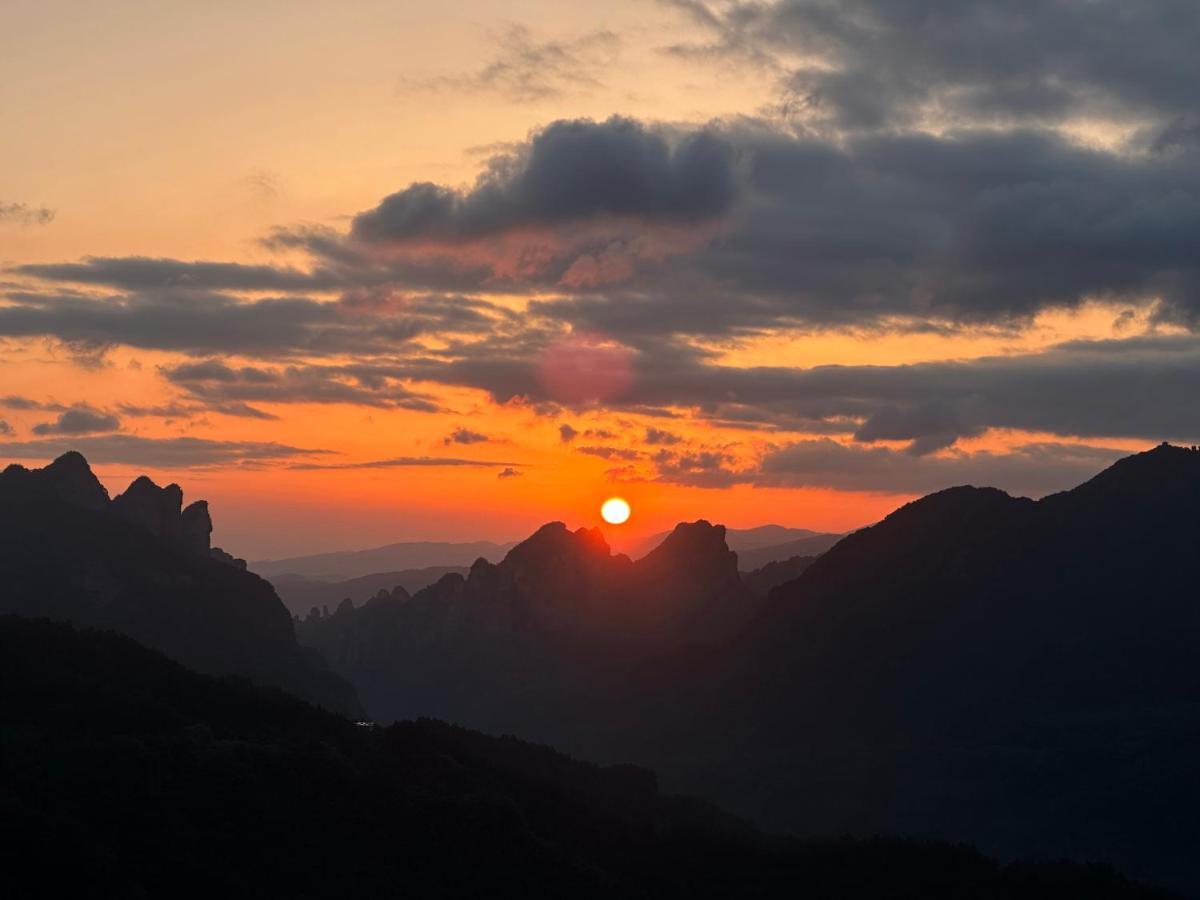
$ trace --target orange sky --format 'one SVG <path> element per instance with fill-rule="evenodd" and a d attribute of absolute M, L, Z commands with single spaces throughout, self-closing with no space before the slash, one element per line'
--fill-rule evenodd
<path fill-rule="evenodd" d="M 682 131 L 716 121 L 769 130 L 779 75 L 764 63 L 710 64 L 663 48 L 669 42 L 707 39 L 705 28 L 670 4 L 624 1 L 597 10 L 540 0 L 497 4 L 463 0 L 436 6 L 361 1 L 347 6 L 313 2 L 177 5 L 142 2 L 10 4 L 0 16 L 0 97 L 8 138 L 0 144 L 0 203 L 19 204 L 0 224 L 0 311 L 19 308 L 23 291 L 109 302 L 122 287 L 45 281 L 15 268 L 101 257 L 149 257 L 314 268 L 321 258 L 261 241 L 277 227 L 347 231 L 351 218 L 415 181 L 463 191 L 496 158 L 556 120 L 622 116 Z M 517 539 L 547 520 L 598 525 L 600 501 L 616 493 L 632 501 L 633 520 L 612 532 L 614 544 L 701 516 L 741 528 L 770 522 L 840 532 L 872 522 L 920 491 L 824 485 L 775 487 L 747 475 L 768 456 L 799 441 L 853 442 L 854 422 L 838 432 L 783 424 L 745 428 L 683 401 L 645 412 L 617 401 L 638 391 L 657 350 L 644 350 L 613 397 L 548 407 L 535 397 L 497 398 L 480 386 L 407 378 L 396 383 L 430 398 L 437 412 L 359 402 L 252 401 L 261 418 L 227 414 L 167 376 L 175 366 L 218 359 L 230 367 L 354 366 L 367 358 L 352 349 L 318 354 L 204 350 L 11 333 L 0 337 L 0 395 L 24 399 L 0 405 L 0 458 L 41 464 L 40 439 L 72 440 L 47 428 L 65 409 L 84 408 L 120 423 L 79 437 L 108 433 L 152 440 L 182 438 L 295 448 L 286 455 L 246 451 L 234 459 L 97 459 L 96 468 L 113 493 L 142 470 L 212 502 L 219 544 L 253 558 L 419 539 Z M 1187 328 L 1155 319 L 1155 297 L 1105 297 L 1004 320 L 957 323 L 922 316 L 857 323 L 787 321 L 715 336 L 674 336 L 669 346 L 710 353 L 709 363 L 730 369 L 888 366 L 1037 355 L 1068 342 L 1187 337 Z M 702 225 L 649 227 L 631 239 L 619 221 L 611 239 L 624 256 L 591 255 L 571 269 L 573 278 L 627 280 L 638 266 L 669 268 L 737 228 L 737 213 Z M 1153 441 L 1121 427 L 1106 435 L 1079 429 L 985 425 L 930 455 L 930 460 L 1051 443 L 1133 451 Z M 483 259 L 507 276 L 578 240 L 597 240 L 585 222 L 580 237 L 561 224 L 537 233 L 538 248 L 522 230 L 450 250 L 461 268 Z M 566 277 L 549 287 L 483 283 L 463 291 L 519 316 L 577 286 Z M 697 487 L 671 479 L 653 455 L 667 450 L 676 458 L 715 453 L 729 486 Z M 1080 117 L 1060 129 L 1081 147 L 1119 143 L 1132 131 L 1128 123 Z M 467 339 L 451 330 L 423 336 L 425 353 L 437 354 Z M 449 458 L 482 464 L 353 466 L 398 458 Z M 424 261 L 440 238 L 400 251 Z M 306 294 L 333 305 L 341 289 L 327 286 Z M 271 297 L 271 291 L 233 290 L 240 303 Z M 402 305 L 426 290 L 398 283 Z M 899 452 L 908 441 L 884 439 L 871 446 Z"/>

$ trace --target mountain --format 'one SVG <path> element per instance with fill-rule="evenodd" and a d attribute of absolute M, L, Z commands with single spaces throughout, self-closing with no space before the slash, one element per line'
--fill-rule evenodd
<path fill-rule="evenodd" d="M 820 546 L 826 539 L 832 539 L 834 543 L 839 536 L 804 529 L 784 527 L 776 524 L 768 524 L 747 529 L 726 528 L 726 543 L 728 547 L 738 553 L 740 558 L 747 551 L 816 539 L 813 546 Z M 639 539 L 633 543 L 630 554 L 634 559 L 639 558 L 657 547 L 669 536 L 671 532 L 660 532 Z M 814 554 L 823 550 L 812 550 Z M 746 566 L 742 564 L 741 569 L 746 570 Z"/>
<path fill-rule="evenodd" d="M 715 898 L 719 897 L 926 898 L 1165 900 L 1166 894 L 1135 884 L 1105 869 L 1048 863 L 999 864 L 966 847 L 881 840 L 808 842 L 765 837 L 744 823 L 701 803 L 660 793 L 653 773 L 630 766 L 599 768 L 511 738 L 495 738 L 428 720 L 366 729 L 284 695 L 194 673 L 126 638 L 111 633 L 79 632 L 64 624 L 0 616 L 0 705 L 5 725 L 0 760 L 5 785 L 0 820 L 0 862 L 8 888 L 21 897 L 392 897 L 402 894 L 421 897 Z"/>
<path fill-rule="evenodd" d="M 754 728 L 758 761 L 709 796 L 737 799 L 736 808 L 767 823 L 805 833 L 840 831 L 953 837 L 1005 854 L 1039 853 L 1101 859 L 1200 894 L 1194 867 L 1200 836 L 1185 826 L 1200 808 L 1200 781 L 1191 762 L 1200 751 L 1200 605 L 1195 591 L 1200 528 L 1200 451 L 1164 445 L 1120 461 L 1076 489 L 1034 501 L 985 488 L 957 487 L 908 504 L 878 524 L 848 536 L 792 581 L 775 589 L 756 631 L 705 682 L 711 693 L 686 714 L 721 734 Z"/>
<path fill-rule="evenodd" d="M 202 500 L 182 508 L 183 492 L 176 484 L 161 488 L 143 475 L 112 500 L 80 454 L 69 452 L 40 470 L 10 465 L 0 477 L 0 612 L 53 618 L 120 631 L 199 670 L 216 674 L 235 674 L 284 689 L 335 710 L 353 714 L 360 711 L 353 687 L 328 669 L 315 653 L 298 646 L 291 617 L 267 582 L 245 570 L 244 563 L 209 544 L 212 526 L 207 505 Z"/>
<path fill-rule="evenodd" d="M 353 579 L 377 573 L 436 567 L 467 568 L 477 559 L 498 560 L 514 545 L 482 541 L 457 543 L 447 542 L 401 542 L 367 550 L 334 552 L 274 560 L 263 560 L 250 563 L 251 570 L 269 579 L 284 575 L 296 575 L 315 580 L 334 581 Z"/>
<path fill-rule="evenodd" d="M 511 550 L 498 565 L 479 559 L 465 577 L 450 575 L 410 597 L 402 588 L 359 607 L 343 603 L 332 615 L 310 615 L 297 625 L 301 642 L 318 650 L 340 672 L 357 684 L 371 715 L 384 720 L 430 715 L 477 727 L 549 739 L 561 736 L 586 696 L 621 694 L 633 664 L 720 641 L 743 628 L 763 605 L 741 584 L 734 555 L 725 545 L 724 528 L 702 521 L 678 526 L 655 550 L 636 562 L 611 551 L 599 529 L 570 531 L 561 523 L 550 523 Z"/>
<path fill-rule="evenodd" d="M 348 580 L 331 582 L 316 580 L 293 574 L 276 575 L 268 578 L 285 605 L 293 615 L 305 616 L 315 608 L 335 606 L 347 598 L 360 600 L 377 595 L 380 591 L 389 592 L 396 587 L 401 587 L 410 595 L 434 583 L 447 574 L 467 575 L 468 567 L 435 566 L 425 568 L 371 574 Z"/>
<path fill-rule="evenodd" d="M 843 539 L 844 535 L 834 534 L 819 534 L 813 536 L 786 541 L 782 543 L 747 548 L 739 551 L 739 569 L 744 572 L 753 571 L 774 562 L 782 562 L 798 556 L 802 557 L 817 556 L 827 551 Z"/>
<path fill-rule="evenodd" d="M 1120 461 L 1084 485 L 1036 502 L 987 488 L 957 487 L 928 496 L 843 539 L 757 602 L 743 583 L 720 526 L 684 525 L 662 547 L 637 562 L 611 555 L 598 534 L 548 526 L 496 564 L 478 563 L 465 579 L 448 577 L 414 596 L 397 595 L 302 622 L 297 632 L 358 686 L 369 711 L 382 720 L 421 713 L 542 740 L 601 761 L 629 760 L 653 767 L 672 788 L 705 797 L 771 828 L 805 835 L 882 833 L 967 841 L 1008 857 L 1035 854 L 1112 862 L 1128 872 L 1200 895 L 1200 839 L 1191 825 L 1200 806 L 1200 655 L 1200 607 L 1195 590 L 1200 529 L 1200 451 L 1164 446 Z"/>
<path fill-rule="evenodd" d="M 743 570 L 740 574 L 744 585 L 757 597 L 767 597 L 773 589 L 797 578 L 816 561 L 817 556 L 795 556 L 783 561 L 771 562 L 758 569 L 748 572 Z"/>

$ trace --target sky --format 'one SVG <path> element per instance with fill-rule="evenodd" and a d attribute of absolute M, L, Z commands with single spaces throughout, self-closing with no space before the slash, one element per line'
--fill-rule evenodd
<path fill-rule="evenodd" d="M 518 539 L 547 520 L 598 526 L 600 502 L 620 494 L 635 510 L 612 542 L 701 517 L 742 528 L 768 522 L 837 532 L 867 525 L 911 498 L 957 484 L 982 484 L 1033 497 L 1072 487 L 1121 456 L 1163 441 L 1200 442 L 1200 54 L 1200 5 L 1188 0 L 842 0 L 625 0 L 601 5 L 548 2 L 85 2 L 9 0 L 0 18 L 0 460 L 38 466 L 69 448 L 82 451 L 114 494 L 142 471 L 212 503 L 218 543 L 250 559 L 420 539 Z"/>

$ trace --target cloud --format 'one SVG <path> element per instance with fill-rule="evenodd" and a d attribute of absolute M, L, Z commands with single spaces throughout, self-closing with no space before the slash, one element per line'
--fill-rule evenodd
<path fill-rule="evenodd" d="M 826 439 L 793 443 L 765 455 L 754 472 L 736 477 L 759 486 L 786 487 L 812 486 L 857 491 L 922 494 L 961 484 L 998 487 L 1020 495 L 1038 496 L 1072 487 L 1128 453 L 1124 450 L 1092 446 L 1051 443 L 1031 443 L 1006 452 L 953 453 L 947 456 L 918 456 L 881 447 L 849 446 Z"/>
<path fill-rule="evenodd" d="M 4 420 L 0 420 L 0 434 L 5 436 L 10 435 L 14 432 L 11 426 L 8 422 Z"/>
<path fill-rule="evenodd" d="M 521 476 L 523 473 L 510 467 L 507 467 L 497 474 L 498 479 L 508 479 Z"/>
<path fill-rule="evenodd" d="M 522 463 L 498 461 L 440 457 L 397 457 L 387 459 L 345 463 L 298 463 L 288 467 L 299 470 L 331 470 L 441 467 L 474 467 L 487 468 L 502 467 L 509 468 L 522 466 Z"/>
<path fill-rule="evenodd" d="M 219 411 L 228 410 L 231 405 L 257 402 L 280 403 L 352 404 L 382 408 L 435 412 L 441 408 L 432 398 L 403 387 L 388 370 L 368 365 L 325 366 L 316 364 L 279 367 L 246 366 L 234 367 L 218 359 L 162 367 L 160 371 L 167 380 L 188 392 L 190 396 Z"/>
<path fill-rule="evenodd" d="M 31 207 L 23 203 L 7 203 L 0 200 L 0 224 L 9 223 L 21 226 L 40 226 L 49 225 L 55 217 L 57 211 L 44 207 Z"/>
<path fill-rule="evenodd" d="M 77 407 L 62 412 L 54 421 L 33 425 L 32 432 L 38 435 L 81 435 L 102 432 L 117 431 L 120 427 L 120 420 L 113 415 L 86 407 Z"/>
<path fill-rule="evenodd" d="M 1034 0 L 1019 4 L 998 0 L 936 5 L 905 0 L 780 0 L 716 3 L 693 0 L 669 0 L 708 33 L 708 41 L 673 44 L 668 51 L 701 60 L 742 61 L 777 75 L 787 95 L 789 110 L 804 124 L 845 130 L 911 128 L 932 119 L 957 123 L 1054 123 L 1086 117 L 1137 122 L 1151 118 L 1166 121 L 1195 111 L 1191 86 L 1200 78 L 1194 47 L 1200 36 L 1200 12 L 1194 4 L 1172 0 L 1149 0 L 1132 6 L 1119 0 Z"/>
<path fill-rule="evenodd" d="M 634 460 L 640 458 L 641 453 L 633 449 L 601 446 L 583 446 L 576 448 L 576 452 L 608 460 L 618 459 L 627 460 Z"/>
<path fill-rule="evenodd" d="M 359 214 L 352 222 L 351 235 L 367 243 L 391 243 L 427 240 L 460 240 L 492 236 L 518 228 L 549 227 L 607 217 L 625 217 L 647 222 L 689 225 L 719 216 L 729 209 L 736 195 L 732 147 L 705 129 L 672 136 L 631 119 L 615 117 L 600 123 L 588 120 L 556 121 L 538 132 L 517 153 L 494 157 L 474 187 L 465 193 L 428 183 L 416 183 L 384 199 L 376 208 Z"/>
<path fill-rule="evenodd" d="M 677 435 L 667 431 L 651 427 L 646 429 L 645 436 L 645 443 L 649 445 L 664 445 L 668 446 L 680 443 L 683 439 Z"/>
<path fill-rule="evenodd" d="M 563 443 L 570 443 L 581 433 L 566 422 L 559 426 L 560 441 Z"/>
<path fill-rule="evenodd" d="M 340 282 L 329 272 L 306 273 L 295 269 L 225 262 L 190 261 L 135 256 L 131 257 L 89 257 L 78 263 L 33 264 L 14 267 L 13 272 L 32 277 L 62 282 L 117 287 L 129 290 L 145 290 L 169 288 L 199 290 L 306 291 L 332 288 Z"/>
<path fill-rule="evenodd" d="M 164 469 L 236 465 L 249 465 L 301 456 L 328 454 L 328 450 L 299 448 L 271 442 L 224 441 L 185 437 L 156 439 L 123 434 L 58 438 L 19 442 L 0 442 L 0 456 L 18 459 L 52 459 L 70 450 L 79 451 L 94 464 L 122 464 Z"/>
<path fill-rule="evenodd" d="M 460 426 L 443 439 L 443 443 L 447 445 L 454 444 L 463 444 L 467 445 L 490 441 L 488 435 L 470 430 Z"/>
<path fill-rule="evenodd" d="M 446 75 L 430 78 L 405 78 L 400 81 L 401 90 L 445 90 L 474 93 L 481 92 L 495 93 L 519 103 L 529 103 L 558 98 L 566 94 L 589 93 L 604 86 L 601 77 L 617 60 L 621 44 L 619 36 L 609 30 L 597 30 L 569 40 L 536 40 L 528 28 L 512 24 L 496 37 L 496 54 L 479 69 L 467 75 Z"/>
<path fill-rule="evenodd" d="M 718 451 L 678 456 L 664 452 L 655 458 L 656 480 L 705 488 L 724 488 L 739 484 L 776 488 L 828 488 L 847 491 L 911 495 L 924 494 L 963 484 L 998 487 L 1019 495 L 1040 496 L 1077 485 L 1128 453 L 1124 450 L 1097 446 L 1048 442 L 1025 444 L 1004 452 L 978 451 L 919 456 L 885 447 L 864 447 L 825 438 L 797 441 L 770 449 L 751 465 L 738 468 L 733 458 Z"/>

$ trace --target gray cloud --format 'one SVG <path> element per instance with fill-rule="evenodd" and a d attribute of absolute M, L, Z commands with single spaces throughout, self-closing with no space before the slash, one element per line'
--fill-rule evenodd
<path fill-rule="evenodd" d="M 1200 10 L 1188 0 L 1147 0 L 1133 5 L 1116 0 L 1031 0 L 1017 4 L 1000 0 L 932 4 L 918 0 L 791 0 L 711 3 L 700 0 L 669 0 L 709 32 L 708 43 L 674 45 L 671 52 L 706 59 L 741 59 L 778 74 L 789 94 L 789 109 L 808 124 L 825 124 L 842 129 L 904 128 L 931 114 L 958 122 L 1056 122 L 1079 116 L 1168 120 L 1195 111 L 1193 86 L 1200 77 L 1200 64 L 1193 50 L 1200 39 Z"/>
<path fill-rule="evenodd" d="M 56 216 L 55 210 L 44 207 L 31 207 L 23 203 L 7 203 L 0 200 L 0 223 L 10 223 L 22 226 L 42 226 L 50 224 Z"/>
<path fill-rule="evenodd" d="M 0 434 L 5 436 L 10 435 L 14 432 L 12 428 L 7 421 L 0 419 Z"/>
<path fill-rule="evenodd" d="M 576 452 L 608 460 L 620 459 L 625 460 L 634 460 L 640 458 L 642 454 L 635 450 L 624 448 L 601 446 L 583 446 L 576 448 Z"/>
<path fill-rule="evenodd" d="M 564 423 L 559 426 L 560 439 L 562 443 L 570 443 L 578 436 L 580 432 L 567 423 Z"/>
<path fill-rule="evenodd" d="M 482 237 L 525 226 L 548 227 L 606 216 L 631 217 L 654 222 L 685 224 L 717 217 L 729 209 L 736 196 L 732 146 L 704 129 L 669 140 L 666 134 L 629 119 L 615 117 L 600 123 L 584 120 L 555 122 L 539 132 L 517 154 L 495 157 L 474 187 L 465 194 L 429 183 L 417 183 L 384 199 L 375 209 L 357 215 L 350 232 L 361 241 L 376 242 Z"/>
<path fill-rule="evenodd" d="M 858 491 L 921 494 L 963 484 L 998 487 L 1020 495 L 1040 496 L 1077 485 L 1128 452 L 1102 447 L 1046 443 L 1027 444 L 1002 454 L 989 452 L 955 453 L 947 457 L 917 456 L 880 447 L 848 446 L 826 439 L 794 443 L 767 454 L 754 472 L 732 476 L 760 486 L 792 487 L 809 486 Z"/>
<path fill-rule="evenodd" d="M 300 470 L 329 470 L 372 469 L 440 467 L 473 467 L 488 468 L 503 467 L 507 468 L 522 467 L 522 463 L 443 457 L 422 457 L 399 457 L 361 462 L 345 463 L 304 463 L 292 464 L 289 468 Z"/>
<path fill-rule="evenodd" d="M 231 366 L 221 360 L 207 360 L 164 367 L 160 371 L 168 381 L 186 391 L 192 397 L 219 411 L 234 405 L 257 402 L 276 403 L 354 404 L 374 407 L 432 412 L 442 408 L 428 395 L 417 393 L 401 385 L 387 369 L 365 365 L 330 366 L 313 364 L 279 367 Z"/>
<path fill-rule="evenodd" d="M 516 477 L 520 477 L 523 473 L 510 467 L 507 467 L 497 474 L 498 479 L 508 479 Z"/>
<path fill-rule="evenodd" d="M 488 442 L 490 439 L 488 435 L 470 430 L 460 426 L 443 439 L 443 443 L 447 445 L 454 444 L 463 444 L 468 445 L 476 443 Z"/>
<path fill-rule="evenodd" d="M 298 448 L 271 442 L 225 441 L 183 437 L 156 439 L 123 434 L 46 439 L 20 442 L 0 442 L 0 456 L 15 459 L 52 459 L 70 450 L 78 450 L 94 464 L 124 464 L 163 469 L 233 465 L 250 465 L 294 457 L 327 454 L 328 450 Z"/>
<path fill-rule="evenodd" d="M 79 263 L 36 264 L 15 267 L 13 271 L 19 274 L 55 281 L 115 287 L 131 290 L 145 290 L 169 288 L 200 290 L 305 291 L 334 288 L 339 282 L 330 272 L 306 273 L 290 268 L 222 262 L 186 261 L 164 258 L 136 257 L 90 257 Z"/>
<path fill-rule="evenodd" d="M 616 62 L 621 43 L 619 36 L 608 30 L 599 30 L 566 40 L 536 40 L 527 27 L 512 24 L 496 37 L 496 52 L 492 59 L 479 69 L 466 75 L 446 75 L 429 78 L 403 78 L 400 83 L 401 90 L 442 90 L 496 93 L 517 102 L 533 102 L 556 98 L 571 93 L 589 92 L 603 86 L 601 79 L 605 71 Z"/>
<path fill-rule="evenodd" d="M 121 426 L 118 418 L 110 414 L 87 407 L 76 407 L 63 412 L 53 421 L 35 425 L 32 429 L 33 433 L 39 435 L 81 435 L 94 433 L 117 431 Z"/>
<path fill-rule="evenodd" d="M 672 433 L 664 430 L 651 427 L 646 430 L 645 435 L 645 443 L 649 445 L 674 445 L 680 443 L 683 439 Z"/>

